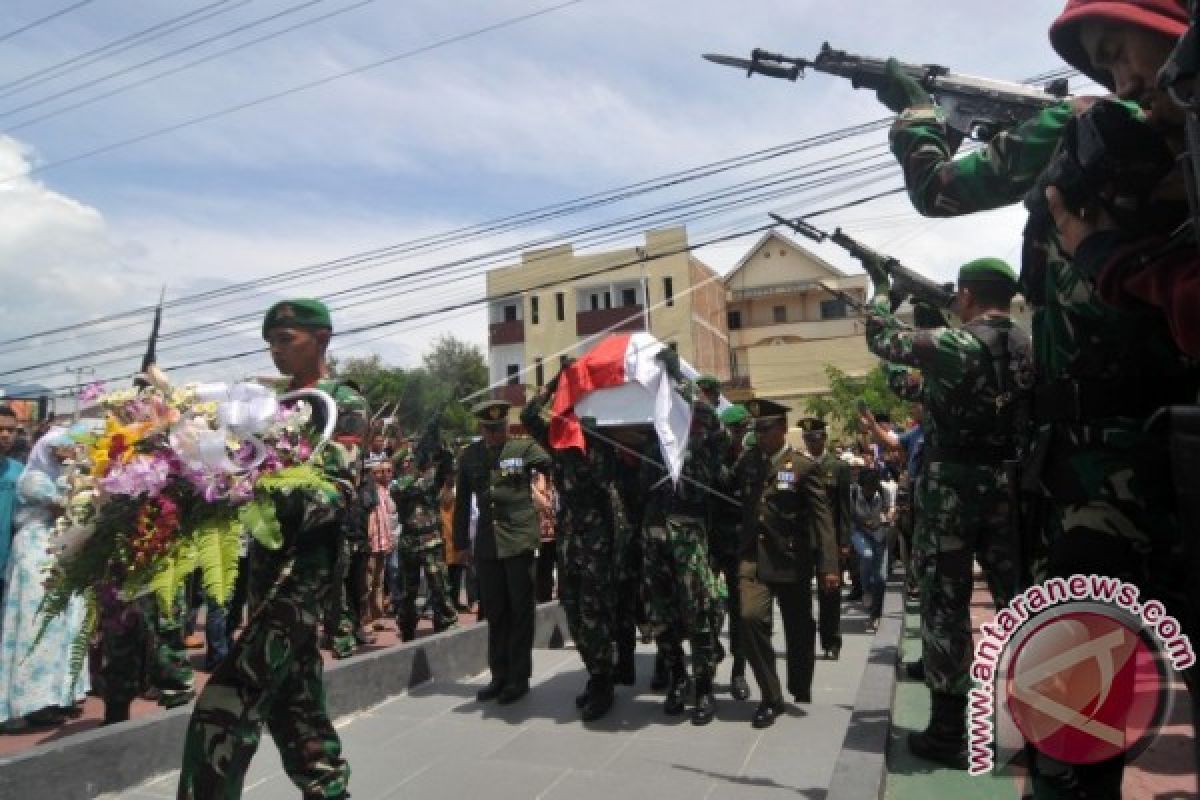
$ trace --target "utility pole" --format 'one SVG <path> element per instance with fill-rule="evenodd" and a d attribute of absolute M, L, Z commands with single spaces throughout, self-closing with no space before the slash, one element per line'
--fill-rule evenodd
<path fill-rule="evenodd" d="M 66 367 L 65 372 L 74 374 L 75 378 L 74 389 L 73 393 L 74 397 L 74 402 L 73 421 L 78 421 L 80 416 L 81 408 L 82 376 L 85 374 L 94 374 L 94 368 L 89 366 L 82 366 L 78 367 Z"/>

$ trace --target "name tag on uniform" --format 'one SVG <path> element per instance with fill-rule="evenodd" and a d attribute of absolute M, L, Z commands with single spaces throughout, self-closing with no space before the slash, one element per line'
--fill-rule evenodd
<path fill-rule="evenodd" d="M 501 459 L 499 463 L 500 470 L 502 475 L 508 476 L 520 474 L 524 472 L 524 459 L 519 457 Z"/>
<path fill-rule="evenodd" d="M 776 477 L 776 488 L 779 490 L 788 490 L 794 487 L 796 480 L 795 472 L 790 471 L 778 471 Z"/>

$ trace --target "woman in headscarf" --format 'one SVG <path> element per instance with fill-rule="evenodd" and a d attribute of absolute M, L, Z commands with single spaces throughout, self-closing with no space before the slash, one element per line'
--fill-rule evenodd
<path fill-rule="evenodd" d="M 73 444 L 65 428 L 57 427 L 46 433 L 35 445 L 17 485 L 18 503 L 14 537 L 6 572 L 6 593 L 0 613 L 0 720 L 7 730 L 18 730 L 30 724 L 55 724 L 74 714 L 74 705 L 84 697 L 90 686 L 86 663 L 76 678 L 72 678 L 71 651 L 83 623 L 85 607 L 81 597 L 74 598 L 65 613 L 50 621 L 36 648 L 33 644 L 44 621 L 39 609 L 43 599 L 45 572 L 54 558 L 47 552 L 55 520 L 61 514 L 67 495 L 64 461 L 72 457 Z"/>

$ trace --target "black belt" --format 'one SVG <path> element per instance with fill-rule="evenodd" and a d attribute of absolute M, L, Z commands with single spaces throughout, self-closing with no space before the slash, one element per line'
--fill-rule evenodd
<path fill-rule="evenodd" d="M 1191 400 L 1194 396 L 1194 380 L 1182 375 L 1175 381 L 1168 383 L 1145 382 L 1134 377 L 1118 380 L 1059 380 L 1034 387 L 1033 416 L 1036 422 L 1082 422 L 1113 417 L 1145 418 L 1161 407 Z"/>
<path fill-rule="evenodd" d="M 934 446 L 926 449 L 926 457 L 929 462 L 953 462 L 980 465 L 994 465 L 999 466 L 1001 462 L 1015 457 L 1015 447 L 990 444 L 986 445 L 980 445 L 971 446 Z"/>

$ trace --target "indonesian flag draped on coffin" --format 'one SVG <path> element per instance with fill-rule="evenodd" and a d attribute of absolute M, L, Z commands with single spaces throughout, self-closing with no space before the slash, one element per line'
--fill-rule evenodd
<path fill-rule="evenodd" d="M 673 381 L 662 361 L 656 357 L 666 346 L 649 333 L 613 334 L 562 371 L 552 406 L 553 414 L 550 425 L 550 444 L 556 449 L 576 448 L 587 449 L 579 417 L 595 417 L 599 426 L 637 425 L 651 424 L 657 432 L 663 460 L 672 479 L 678 481 L 687 444 L 692 412 L 690 403 L 674 390 Z M 680 369 L 684 377 L 695 380 L 699 373 L 680 358 Z"/>

